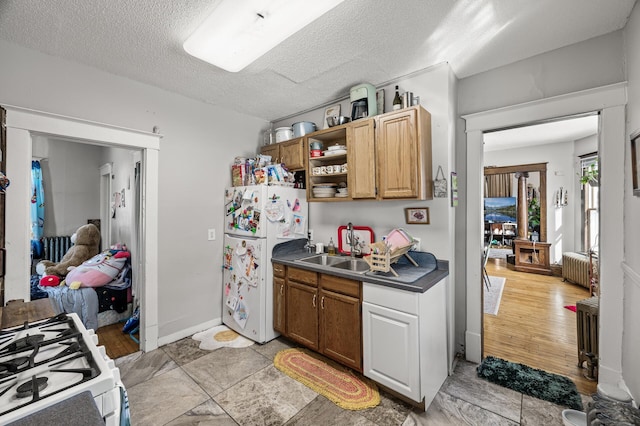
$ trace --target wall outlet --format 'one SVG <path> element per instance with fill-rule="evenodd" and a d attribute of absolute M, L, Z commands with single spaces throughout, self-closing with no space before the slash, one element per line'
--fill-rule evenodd
<path fill-rule="evenodd" d="M 311 229 L 309 229 L 308 232 L 308 237 L 310 241 L 314 241 L 314 231 Z"/>
<path fill-rule="evenodd" d="M 215 240 L 216 239 L 215 230 L 216 229 L 208 229 L 208 240 L 211 241 Z"/>
<path fill-rule="evenodd" d="M 414 241 L 413 250 L 416 251 L 421 251 L 421 239 L 419 238 L 413 237 Z"/>

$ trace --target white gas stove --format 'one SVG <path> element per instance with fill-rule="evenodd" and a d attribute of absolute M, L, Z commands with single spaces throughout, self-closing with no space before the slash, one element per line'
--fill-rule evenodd
<path fill-rule="evenodd" d="M 93 331 L 85 329 L 77 314 L 66 314 L 8 329 L 0 330 L 0 425 L 5 425 L 85 391 L 90 391 L 99 410 L 107 425 L 120 425 L 121 415 L 121 386 L 119 370 L 107 355 L 104 346 L 97 346 L 98 338 Z"/>

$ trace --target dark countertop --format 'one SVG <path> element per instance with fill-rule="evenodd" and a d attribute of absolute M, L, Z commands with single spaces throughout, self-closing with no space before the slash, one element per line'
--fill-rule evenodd
<path fill-rule="evenodd" d="M 410 251 L 409 254 L 419 266 L 417 267 L 412 264 L 403 256 L 391 267 L 400 275 L 396 278 L 391 272 L 385 273 L 369 271 L 365 273 L 359 273 L 346 270 L 299 261 L 298 260 L 316 255 L 313 253 L 309 253 L 304 247 L 307 242 L 307 239 L 297 239 L 278 244 L 273 248 L 272 257 L 272 262 L 342 277 L 399 289 L 412 292 L 425 292 L 449 274 L 448 261 L 442 260 L 437 260 L 433 254 L 425 252 Z M 350 257 L 344 256 L 345 260 Z"/>

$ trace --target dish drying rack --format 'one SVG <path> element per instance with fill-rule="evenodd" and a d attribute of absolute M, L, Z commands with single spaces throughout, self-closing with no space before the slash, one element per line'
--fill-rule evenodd
<path fill-rule="evenodd" d="M 404 255 L 414 266 L 418 267 L 419 265 L 412 259 L 408 253 L 414 242 L 412 241 L 405 246 L 391 248 L 383 241 L 371 244 L 371 254 L 363 258 L 369 265 L 371 271 L 392 272 L 395 277 L 398 277 L 398 273 L 390 266 L 395 263 Z"/>

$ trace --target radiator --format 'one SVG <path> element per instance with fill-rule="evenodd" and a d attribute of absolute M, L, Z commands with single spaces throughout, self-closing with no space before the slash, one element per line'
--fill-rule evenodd
<path fill-rule="evenodd" d="M 589 379 L 595 379 L 596 375 L 594 371 L 597 366 L 598 356 L 598 321 L 599 297 L 596 296 L 576 302 L 577 326 L 578 366 L 583 367 L 583 362 L 587 361 L 587 370 L 586 377 Z"/>
<path fill-rule="evenodd" d="M 43 259 L 52 261 L 53 262 L 60 262 L 63 257 L 72 245 L 70 236 L 58 236 L 54 237 L 44 237 L 44 255 Z"/>
<path fill-rule="evenodd" d="M 563 279 L 580 285 L 588 289 L 590 288 L 589 277 L 589 259 L 587 255 L 578 253 L 568 252 L 563 253 L 562 272 Z"/>

